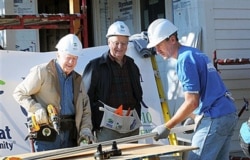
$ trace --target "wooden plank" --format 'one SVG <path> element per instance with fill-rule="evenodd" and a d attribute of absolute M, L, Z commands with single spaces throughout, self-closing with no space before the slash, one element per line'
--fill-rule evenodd
<path fill-rule="evenodd" d="M 70 14 L 80 13 L 80 7 L 79 3 L 80 5 L 80 0 L 69 0 L 69 8 Z M 79 20 L 74 20 L 73 23 L 73 32 L 76 33 L 77 33 L 79 29 L 81 26 L 80 20 L 78 19 Z M 79 35 L 77 35 L 80 40 L 81 40 L 81 36 Z M 72 28 L 71 29 L 72 31 Z"/>
<path fill-rule="evenodd" d="M 110 159 L 127 159 L 144 158 L 148 158 L 167 154 L 171 154 L 179 152 L 184 152 L 196 149 L 198 149 L 197 147 L 189 146 L 183 146 L 177 145 L 179 146 L 169 145 L 149 144 L 120 144 L 117 148 L 122 150 L 122 156 L 118 156 L 110 157 Z M 62 157 L 58 159 L 71 160 L 78 160 L 82 159 L 87 160 L 93 160 L 94 158 L 94 154 L 96 151 L 97 150 L 93 150 L 86 152 L 83 154 L 72 155 L 70 158 Z M 104 147 L 103 150 L 109 150 L 112 148 L 108 147 Z"/>
<path fill-rule="evenodd" d="M 95 143 L 83 146 L 79 146 L 75 147 L 52 150 L 40 152 L 17 155 L 14 157 L 19 157 L 26 160 L 41 159 L 39 160 L 45 159 L 43 160 L 51 159 L 51 157 L 60 156 L 58 155 L 68 157 L 74 154 L 80 153 L 83 151 L 87 151 L 96 148 L 100 144 L 103 146 L 111 146 L 113 143 L 113 141 L 116 141 L 117 145 L 119 143 L 127 143 L 137 141 L 140 139 L 143 139 L 153 137 L 157 134 L 155 133 L 146 133 L 148 134 L 138 135 L 127 137 L 116 139 L 112 141 L 106 141 L 98 143 Z"/>
<path fill-rule="evenodd" d="M 127 144 L 118 144 L 117 146 L 119 150 L 120 148 L 122 152 L 122 156 L 118 156 L 110 157 L 110 159 L 125 159 L 144 158 L 157 157 L 161 155 L 186 152 L 192 150 L 198 149 L 198 147 L 191 146 L 177 145 L 171 145 L 151 144 L 143 144 L 129 143 Z M 89 150 L 83 150 L 82 152 L 78 153 L 73 153 L 69 155 L 68 154 L 64 154 L 52 156 L 49 157 L 50 160 L 56 159 L 59 160 L 61 159 L 66 160 L 78 160 L 82 159 L 89 160 L 93 160 L 94 158 L 94 154 L 96 153 L 97 149 L 98 148 L 93 148 Z M 58 152 L 58 150 L 51 150 L 49 151 L 40 152 L 34 153 L 30 153 L 19 155 L 18 155 L 12 157 L 17 157 L 22 159 L 23 160 L 30 159 L 26 157 L 30 157 L 33 155 L 37 155 L 41 154 L 48 153 Z M 111 146 L 103 146 L 103 151 L 111 150 Z"/>
<path fill-rule="evenodd" d="M 96 148 L 100 145 L 105 146 L 112 146 L 112 145 L 114 141 L 118 144 L 123 143 L 123 144 L 126 143 L 137 141 L 140 139 L 151 138 L 149 137 L 154 137 L 157 133 L 153 132 L 155 133 L 150 133 L 121 138 L 120 139 L 116 139 L 112 141 L 106 141 L 98 143 L 88 144 L 90 145 L 80 146 L 76 147 L 59 149 L 50 151 L 46 151 L 42 152 L 32 153 L 17 155 L 14 157 L 19 157 L 26 160 L 41 159 L 39 160 L 46 159 L 57 159 L 60 157 L 70 157 L 73 155 L 81 154 L 84 152 L 95 149 Z M 172 128 L 170 133 L 174 133 L 183 132 L 194 128 L 194 125 L 186 125 L 188 126 L 184 126 L 176 127 Z"/>

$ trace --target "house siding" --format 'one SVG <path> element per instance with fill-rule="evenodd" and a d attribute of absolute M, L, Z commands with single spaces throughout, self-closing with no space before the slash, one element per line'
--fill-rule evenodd
<path fill-rule="evenodd" d="M 213 59 L 213 53 L 216 49 L 217 59 L 236 58 L 250 58 L 250 1 L 246 0 L 215 0 L 213 1 L 201 0 L 199 5 L 199 12 L 201 13 L 199 19 L 201 23 L 202 29 L 202 49 Z M 239 112 L 244 104 L 243 98 L 250 99 L 250 64 L 240 64 L 236 65 L 217 65 L 223 80 L 229 89 L 232 93 L 235 99 L 235 103 Z M 239 119 L 236 129 L 232 138 L 231 151 L 241 150 L 238 137 L 239 135 L 239 130 L 241 126 L 242 122 L 246 121 L 250 115 L 248 111 L 242 113 L 242 115 Z"/>

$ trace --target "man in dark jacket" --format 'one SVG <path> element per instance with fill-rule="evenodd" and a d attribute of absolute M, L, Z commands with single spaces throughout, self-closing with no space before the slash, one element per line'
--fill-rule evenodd
<path fill-rule="evenodd" d="M 98 142 L 116 139 L 139 134 L 139 128 L 141 124 L 140 118 L 141 112 L 142 90 L 140 82 L 140 72 L 138 66 L 135 64 L 133 59 L 125 54 L 127 50 L 130 33 L 128 28 L 125 23 L 121 21 L 117 21 L 109 27 L 106 37 L 107 37 L 109 50 L 99 57 L 90 61 L 85 68 L 83 75 L 83 80 L 90 100 L 92 115 L 93 130 L 96 132 Z"/>

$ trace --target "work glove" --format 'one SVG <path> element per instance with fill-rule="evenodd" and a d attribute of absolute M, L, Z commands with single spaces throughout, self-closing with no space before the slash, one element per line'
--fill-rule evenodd
<path fill-rule="evenodd" d="M 157 133 L 155 137 L 154 138 L 157 142 L 159 139 L 163 139 L 167 138 L 170 132 L 170 129 L 167 128 L 165 124 L 163 124 L 158 126 L 152 130 L 152 134 L 153 132 Z"/>
<path fill-rule="evenodd" d="M 80 146 L 81 146 L 93 143 L 94 141 L 95 143 L 95 139 L 90 129 L 88 128 L 83 128 L 82 130 L 81 128 L 80 134 L 79 141 L 78 139 L 78 144 L 80 144 Z"/>
<path fill-rule="evenodd" d="M 35 114 L 35 112 L 39 109 L 43 108 L 41 104 L 40 103 L 36 103 L 34 104 L 29 108 L 28 112 L 30 112 L 34 114 Z"/>
<path fill-rule="evenodd" d="M 193 118 L 188 118 L 184 121 L 183 126 L 185 126 L 195 124 L 195 122 Z M 190 134 L 194 132 L 193 128 L 192 130 L 184 131 L 185 134 Z"/>
<path fill-rule="evenodd" d="M 44 109 L 46 108 L 41 108 L 36 111 L 35 112 L 35 117 L 38 124 L 48 124 L 49 123 L 48 120 L 48 115 L 46 110 Z"/>

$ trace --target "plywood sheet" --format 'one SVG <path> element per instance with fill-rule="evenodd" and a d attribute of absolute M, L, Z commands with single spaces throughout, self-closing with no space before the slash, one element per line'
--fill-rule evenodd
<path fill-rule="evenodd" d="M 121 149 L 123 155 L 119 156 L 114 156 L 109 158 L 112 159 L 125 159 L 144 158 L 153 157 L 162 155 L 175 153 L 180 152 L 184 152 L 192 150 L 197 149 L 197 147 L 191 146 L 186 146 L 176 145 L 178 146 L 170 145 L 150 144 L 137 144 L 132 143 L 128 144 L 119 144 L 117 145 L 118 149 Z M 74 160 L 78 160 L 82 159 L 89 160 L 93 160 L 94 158 L 94 154 L 96 153 L 97 149 L 92 149 L 88 150 L 83 150 L 82 152 L 78 153 L 73 153 L 75 152 L 63 154 L 47 157 L 45 158 L 48 159 L 61 159 L 68 160 L 66 159 Z M 19 155 L 14 156 L 14 157 L 18 157 L 25 160 L 26 159 L 30 159 L 30 157 L 39 155 L 40 154 L 57 152 L 57 150 L 53 150 L 49 151 L 35 153 L 31 153 Z M 111 150 L 111 146 L 105 146 L 104 148 L 103 146 L 103 151 Z"/>

